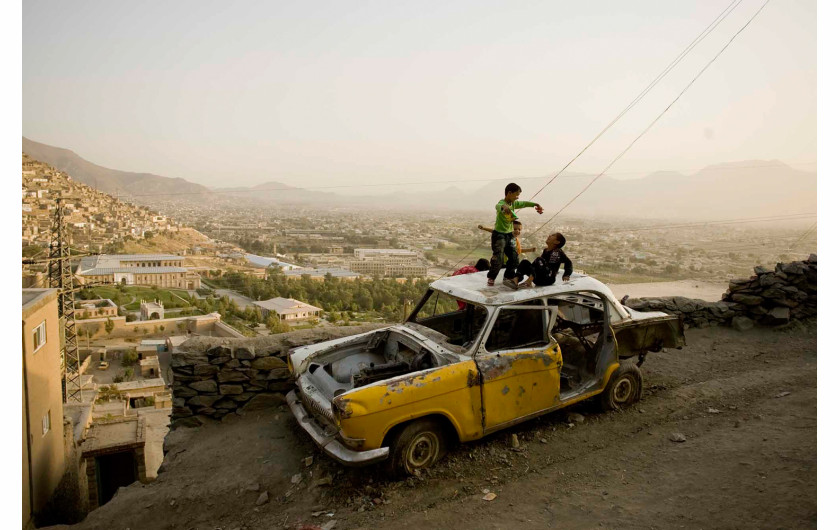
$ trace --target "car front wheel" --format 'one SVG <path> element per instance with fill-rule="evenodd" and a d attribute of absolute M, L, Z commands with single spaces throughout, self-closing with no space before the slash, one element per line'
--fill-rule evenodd
<path fill-rule="evenodd" d="M 428 469 L 444 455 L 446 450 L 446 440 L 444 431 L 437 422 L 429 419 L 419 419 L 399 428 L 390 445 L 391 449 L 387 466 L 390 476 L 397 477 L 414 474 L 422 469 Z"/>

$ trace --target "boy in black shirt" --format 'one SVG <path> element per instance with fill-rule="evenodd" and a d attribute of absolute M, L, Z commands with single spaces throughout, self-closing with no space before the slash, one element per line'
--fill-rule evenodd
<path fill-rule="evenodd" d="M 518 289 L 520 280 L 527 276 L 528 278 L 521 286 L 530 287 L 532 282 L 538 286 L 554 285 L 561 262 L 564 266 L 563 281 L 568 281 L 573 271 L 572 263 L 562 249 L 566 241 L 561 233 L 557 232 L 548 236 L 546 243 L 546 247 L 540 257 L 536 258 L 533 263 L 523 259 L 517 267 L 513 283 Z"/>

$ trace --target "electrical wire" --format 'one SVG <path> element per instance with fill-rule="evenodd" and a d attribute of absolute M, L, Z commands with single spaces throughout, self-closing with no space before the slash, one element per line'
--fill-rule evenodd
<path fill-rule="evenodd" d="M 533 199 L 557 178 L 622 117 L 630 110 L 671 71 L 695 46 L 701 42 L 741 3 L 741 0 L 733 0 L 712 22 L 652 81 L 605 127 L 576 155 L 553 177 L 540 188 L 529 200 L 533 201 Z"/>
<path fill-rule="evenodd" d="M 751 23 L 760 13 L 771 0 L 766 0 L 761 6 L 735 34 L 730 39 L 721 49 L 695 76 L 682 90 L 644 130 L 621 152 L 595 177 L 577 194 L 571 199 L 547 221 L 532 233 L 532 237 L 561 213 L 584 193 L 598 180 L 620 159 L 662 118 L 685 93 L 720 56 Z"/>

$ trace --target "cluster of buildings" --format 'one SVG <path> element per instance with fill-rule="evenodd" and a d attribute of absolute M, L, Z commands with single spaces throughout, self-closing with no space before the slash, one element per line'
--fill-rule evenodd
<path fill-rule="evenodd" d="M 169 427 L 172 402 L 169 354 L 190 337 L 198 335 L 242 338 L 241 334 L 221 321 L 219 314 L 152 320 L 125 325 L 125 317 L 111 316 L 116 306 L 109 300 L 87 300 L 76 303 L 75 313 L 84 317 L 77 323 L 77 330 L 98 325 L 95 337 L 113 337 L 93 347 L 80 348 L 81 357 L 80 375 L 81 401 L 65 400 L 62 368 L 63 322 L 59 317 L 58 298 L 56 289 L 22 289 L 22 524 L 26 529 L 49 524 L 78 522 L 89 511 L 109 501 L 119 488 L 137 481 L 146 482 L 153 479 L 162 460 L 162 440 Z M 317 315 L 321 310 L 301 303 L 292 303 L 282 311 L 288 320 L 303 315 Z M 125 337 L 152 337 L 154 333 L 164 337 L 140 340 L 137 346 L 125 345 Z M 137 362 L 128 367 L 123 364 L 125 353 L 137 354 Z M 110 318 L 117 325 L 107 333 L 99 328 Z M 120 382 L 112 377 L 127 371 L 132 374 Z M 154 302 L 147 309 L 154 310 Z"/>
<path fill-rule="evenodd" d="M 48 246 L 56 205 L 56 198 L 63 197 L 71 198 L 62 202 L 69 241 L 77 249 L 100 251 L 109 243 L 121 241 L 128 236 L 142 237 L 148 232 L 157 232 L 180 228 L 170 218 L 153 212 L 146 208 L 125 203 L 93 188 L 72 180 L 70 176 L 24 154 L 22 158 L 22 245 Z"/>

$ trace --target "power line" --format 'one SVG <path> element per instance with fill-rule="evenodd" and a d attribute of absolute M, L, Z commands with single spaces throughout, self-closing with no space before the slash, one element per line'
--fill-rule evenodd
<path fill-rule="evenodd" d="M 530 200 L 532 200 L 558 177 L 622 117 L 630 110 L 672 70 L 692 49 L 709 35 L 741 2 L 741 0 L 735 0 L 727 6 L 686 48 L 639 94 L 604 128 L 576 155 L 553 177 L 540 188 L 537 192 L 533 194 Z"/>
<path fill-rule="evenodd" d="M 542 229 L 584 193 L 620 159 L 634 146 L 636 142 L 644 136 L 673 106 L 682 96 L 734 41 L 741 32 L 753 21 L 769 2 L 771 0 L 766 0 L 758 10 L 753 15 L 730 39 L 724 46 L 698 73 L 671 102 L 632 142 L 607 165 L 605 169 L 594 178 L 576 195 L 570 200 L 556 213 L 545 223 L 532 233 L 534 235 Z"/>
<path fill-rule="evenodd" d="M 817 222 L 814 222 L 813 225 L 806 230 L 788 249 L 789 251 L 798 246 L 800 242 L 804 240 L 811 232 L 815 230 L 817 226 Z"/>

